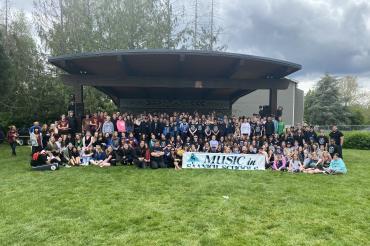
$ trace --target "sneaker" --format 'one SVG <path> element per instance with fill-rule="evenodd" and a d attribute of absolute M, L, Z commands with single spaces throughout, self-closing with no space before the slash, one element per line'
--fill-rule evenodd
<path fill-rule="evenodd" d="M 70 168 L 71 166 L 67 164 L 66 163 L 65 168 Z"/>

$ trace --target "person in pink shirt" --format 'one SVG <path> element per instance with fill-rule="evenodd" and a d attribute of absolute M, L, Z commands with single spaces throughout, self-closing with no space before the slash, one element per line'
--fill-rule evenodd
<path fill-rule="evenodd" d="M 123 135 L 121 134 L 126 132 L 126 124 L 121 115 L 118 118 L 117 123 L 116 121 L 117 130 L 119 134 L 119 136 L 121 136 Z"/>
<path fill-rule="evenodd" d="M 286 158 L 280 153 L 279 153 L 275 155 L 273 166 L 273 170 L 280 171 L 287 171 L 287 168 L 286 163 L 287 165 Z"/>

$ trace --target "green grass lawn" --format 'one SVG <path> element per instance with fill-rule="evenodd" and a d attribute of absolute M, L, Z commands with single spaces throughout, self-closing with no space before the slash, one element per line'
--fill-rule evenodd
<path fill-rule="evenodd" d="M 172 169 L 156 170 L 139 170 L 133 167 L 113 167 L 104 169 L 96 167 L 83 167 L 64 169 L 53 172 L 31 172 L 28 163 L 29 151 L 27 147 L 18 148 L 19 155 L 15 158 L 10 156 L 10 148 L 5 145 L 0 145 L 0 245 L 255 245 L 370 245 L 370 151 L 348 150 L 343 151 L 349 172 L 344 176 L 333 176 L 278 173 L 266 171 L 196 170 L 188 170 L 176 171 Z"/>

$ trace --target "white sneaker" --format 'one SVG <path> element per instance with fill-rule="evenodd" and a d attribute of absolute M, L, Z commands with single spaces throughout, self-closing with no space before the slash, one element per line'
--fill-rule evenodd
<path fill-rule="evenodd" d="M 66 166 L 65 164 L 65 168 L 70 168 L 71 166 L 67 164 Z"/>

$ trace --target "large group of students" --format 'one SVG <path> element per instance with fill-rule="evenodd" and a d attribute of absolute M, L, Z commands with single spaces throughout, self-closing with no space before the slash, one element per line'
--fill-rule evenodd
<path fill-rule="evenodd" d="M 103 167 L 122 165 L 134 165 L 140 168 L 170 168 L 181 169 L 182 156 L 184 152 L 201 152 L 247 154 L 256 154 L 265 156 L 266 169 L 294 172 L 337 174 L 342 174 L 348 172 L 342 158 L 343 135 L 335 125 L 327 136 L 323 130 L 316 131 L 315 127 L 304 124 L 298 124 L 294 126 L 285 126 L 281 116 L 277 117 L 255 114 L 250 117 L 241 117 L 221 115 L 214 112 L 205 114 L 195 112 L 191 113 L 148 113 L 136 114 L 116 112 L 110 115 L 106 112 L 99 112 L 86 115 L 82 120 L 82 131 L 76 131 L 80 128 L 72 110 L 67 115 L 63 115 L 55 123 L 48 125 L 35 122 L 29 130 L 32 153 L 31 165 L 35 167 L 47 164 L 69 167 L 93 165 Z M 12 126 L 8 133 L 8 139 L 14 155 L 15 151 L 17 135 L 16 127 Z"/>

